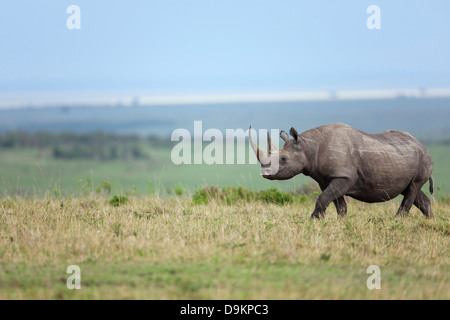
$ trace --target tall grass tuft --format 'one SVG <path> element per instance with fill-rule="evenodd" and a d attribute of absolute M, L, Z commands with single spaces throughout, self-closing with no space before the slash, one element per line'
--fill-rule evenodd
<path fill-rule="evenodd" d="M 222 188 L 215 186 L 207 186 L 207 187 L 197 190 L 192 197 L 192 202 L 195 204 L 206 204 L 213 200 L 219 201 L 229 205 L 240 202 L 259 201 L 265 203 L 271 203 L 281 205 L 292 203 L 294 199 L 293 196 L 288 193 L 270 187 L 268 190 L 256 191 L 247 189 L 241 186 L 237 187 L 228 187 Z"/>

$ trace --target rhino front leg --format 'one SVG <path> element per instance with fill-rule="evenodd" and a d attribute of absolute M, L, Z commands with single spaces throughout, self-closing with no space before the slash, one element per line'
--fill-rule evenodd
<path fill-rule="evenodd" d="M 341 217 L 345 217 L 347 213 L 347 205 L 344 196 L 340 197 L 333 201 L 333 202 L 335 205 L 337 212 L 337 214 Z"/>
<path fill-rule="evenodd" d="M 311 218 L 320 218 L 324 217 L 327 208 L 332 201 L 335 203 L 337 210 L 339 215 L 345 215 L 347 210 L 345 200 L 343 196 L 351 189 L 352 185 L 351 181 L 345 178 L 334 178 L 329 184 L 323 191 L 319 196 L 316 202 L 315 208 L 313 214 L 312 212 Z"/>
<path fill-rule="evenodd" d="M 343 196 L 333 200 L 333 202 L 336 208 L 337 214 L 341 217 L 345 217 L 347 213 L 347 205 L 344 196 Z M 325 190 L 327 186 L 325 185 L 319 185 L 322 191 L 324 191 Z"/>

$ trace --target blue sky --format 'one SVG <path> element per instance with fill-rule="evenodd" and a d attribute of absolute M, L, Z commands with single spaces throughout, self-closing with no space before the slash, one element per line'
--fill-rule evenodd
<path fill-rule="evenodd" d="M 0 8 L 0 93 L 101 91 L 105 92 L 126 91 L 165 93 L 215 92 L 238 91 L 339 90 L 435 87 L 450 87 L 450 0 L 381 1 L 299 1 L 200 0 L 120 1 L 4 0 Z M 70 30 L 66 27 L 67 7 L 73 3 L 81 8 L 81 30 Z M 370 30 L 366 27 L 367 7 L 374 4 L 381 8 L 381 30 Z"/>

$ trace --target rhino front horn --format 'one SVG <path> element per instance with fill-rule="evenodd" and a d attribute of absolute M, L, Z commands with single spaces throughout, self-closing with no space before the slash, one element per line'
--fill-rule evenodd
<path fill-rule="evenodd" d="M 269 162 L 269 158 L 267 154 L 259 149 L 254 142 L 252 138 L 252 133 L 251 135 L 252 129 L 250 125 L 249 130 L 249 137 L 250 143 L 252 148 L 256 154 L 257 158 L 260 163 L 265 164 Z M 269 143 L 269 147 L 270 149 L 270 145 Z"/>

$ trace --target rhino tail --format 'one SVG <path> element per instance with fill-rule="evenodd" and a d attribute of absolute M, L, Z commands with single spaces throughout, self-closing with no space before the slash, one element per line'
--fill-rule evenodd
<path fill-rule="evenodd" d="M 434 191 L 433 184 L 433 180 L 431 176 L 429 179 L 429 191 L 431 195 L 432 195 Z"/>

